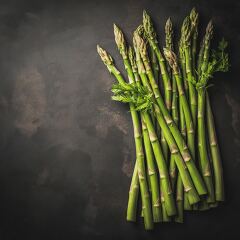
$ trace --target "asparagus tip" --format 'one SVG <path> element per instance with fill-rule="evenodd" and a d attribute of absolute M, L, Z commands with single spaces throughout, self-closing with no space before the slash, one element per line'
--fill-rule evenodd
<path fill-rule="evenodd" d="M 150 17 L 144 9 L 143 14 L 143 25 L 146 35 L 148 38 L 156 40 L 156 33 L 153 27 L 153 24 Z"/>
<path fill-rule="evenodd" d="M 137 68 L 135 56 L 133 48 L 130 46 L 129 45 L 128 54 L 129 58 L 131 66 L 132 66 L 133 71 L 137 71 Z"/>
<path fill-rule="evenodd" d="M 165 48 L 164 49 L 164 53 L 165 57 L 169 64 L 172 69 L 176 72 L 178 70 L 177 67 L 177 57 L 175 53 L 169 49 Z"/>
<path fill-rule="evenodd" d="M 122 55 L 125 59 L 127 55 L 127 51 L 125 39 L 122 31 L 115 23 L 113 25 L 114 29 L 115 41 L 119 50 L 121 55 Z"/>
<path fill-rule="evenodd" d="M 206 28 L 206 32 L 204 38 L 204 42 L 206 46 L 212 38 L 213 36 L 213 24 L 212 20 L 210 20 Z"/>
<path fill-rule="evenodd" d="M 184 20 L 182 25 L 181 32 L 181 38 L 184 43 L 188 42 L 190 41 L 191 31 L 191 25 L 190 18 L 188 15 Z"/>
<path fill-rule="evenodd" d="M 147 52 L 147 47 L 145 42 L 144 41 L 136 31 L 134 34 L 134 42 L 136 47 L 139 51 L 141 55 L 142 56 L 146 56 Z"/>
<path fill-rule="evenodd" d="M 190 18 L 192 26 L 192 28 L 196 28 L 198 23 L 198 16 L 199 16 L 197 12 L 195 7 L 191 10 L 190 14 Z"/>
<path fill-rule="evenodd" d="M 172 34 L 172 22 L 170 17 L 169 17 L 166 22 L 165 27 L 165 32 L 168 33 Z"/>
<path fill-rule="evenodd" d="M 144 8 L 143 13 L 143 18 L 147 17 L 148 15 L 146 10 Z"/>
<path fill-rule="evenodd" d="M 107 50 L 105 50 L 98 45 L 97 46 L 97 51 L 102 60 L 105 65 L 111 65 L 113 62 L 112 57 L 105 51 Z"/>
<path fill-rule="evenodd" d="M 144 28 L 142 24 L 140 24 L 135 31 L 141 36 L 142 36 L 144 32 Z"/>
<path fill-rule="evenodd" d="M 211 19 L 208 24 L 206 30 L 207 33 L 212 34 L 213 32 L 213 23 L 212 19 Z"/>
<path fill-rule="evenodd" d="M 114 29 L 115 41 L 117 45 L 118 46 L 123 44 L 123 39 L 124 41 L 123 36 L 123 34 L 119 27 L 114 23 L 113 25 Z"/>
<path fill-rule="evenodd" d="M 170 17 L 169 17 L 166 22 L 165 26 L 166 42 L 166 46 L 167 48 L 172 49 L 173 45 L 172 47 L 173 44 L 172 41 L 173 33 L 172 22 Z"/>
<path fill-rule="evenodd" d="M 166 22 L 166 26 L 167 25 L 171 26 L 172 24 L 171 17 L 169 17 Z"/>
<path fill-rule="evenodd" d="M 119 30 L 118 26 L 114 23 L 113 22 L 114 33 L 115 35 L 118 30 L 119 32 Z"/>

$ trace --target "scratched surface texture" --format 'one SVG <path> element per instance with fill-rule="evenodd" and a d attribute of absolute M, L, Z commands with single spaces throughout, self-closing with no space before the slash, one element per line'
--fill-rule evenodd
<path fill-rule="evenodd" d="M 29 1 L 4 1 L 0 0 L 0 240 L 32 240 L 119 239 L 160 239 L 164 240 L 183 239 L 240 239 L 239 229 L 240 199 L 239 185 L 240 181 L 240 86 L 239 74 L 240 44 L 239 19 L 240 6 L 239 1 L 204 1 L 185 0 L 149 1 L 145 0 L 135 1 L 131 0 L 111 1 Z M 163 43 L 163 26 L 168 16 L 172 17 L 175 26 L 178 30 L 183 19 L 193 6 L 197 7 L 201 15 L 201 28 L 205 27 L 211 16 L 215 25 L 215 43 L 223 35 L 230 43 L 231 73 L 216 75 L 214 85 L 210 90 L 224 165 L 227 201 L 224 205 L 208 212 L 185 214 L 185 221 L 184 225 L 172 224 L 161 224 L 151 233 L 144 231 L 141 221 L 136 225 L 125 222 L 125 216 L 129 187 L 135 156 L 131 118 L 126 106 L 110 101 L 110 88 L 114 80 L 109 74 L 96 53 L 96 44 L 99 43 L 112 54 L 119 67 L 123 69 L 122 63 L 114 42 L 112 24 L 116 23 L 123 29 L 130 41 L 132 32 L 141 21 L 143 9 L 147 9 L 154 17 L 161 43 Z"/>

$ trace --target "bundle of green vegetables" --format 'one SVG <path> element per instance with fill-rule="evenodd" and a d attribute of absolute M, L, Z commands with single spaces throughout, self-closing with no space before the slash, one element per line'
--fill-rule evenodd
<path fill-rule="evenodd" d="M 198 49 L 198 14 L 194 7 L 189 15 L 184 19 L 181 30 L 181 36 L 176 48 L 173 43 L 173 29 L 171 19 L 167 20 L 165 28 L 165 46 L 162 50 L 158 43 L 157 35 L 150 17 L 145 10 L 143 14 L 143 23 L 133 32 L 133 47 L 127 44 L 123 33 L 118 26 L 114 25 L 115 40 L 123 61 L 128 78 L 128 83 L 114 64 L 112 57 L 98 45 L 97 50 L 103 62 L 109 71 L 116 79 L 117 83 L 112 86 L 113 100 L 129 104 L 133 124 L 136 153 L 136 160 L 131 182 L 127 211 L 127 221 L 136 221 L 138 212 L 139 199 L 141 199 L 141 215 L 144 220 L 145 229 L 150 230 L 154 228 L 154 223 L 175 221 L 182 224 L 184 210 L 207 210 L 218 206 L 219 202 L 224 201 L 224 187 L 221 158 L 208 91 L 209 81 L 215 72 L 227 72 L 229 67 L 228 55 L 225 51 L 227 44 L 224 39 L 220 41 L 217 50 L 210 49 L 213 32 L 213 25 L 212 20 L 208 23 L 205 34 Z"/>

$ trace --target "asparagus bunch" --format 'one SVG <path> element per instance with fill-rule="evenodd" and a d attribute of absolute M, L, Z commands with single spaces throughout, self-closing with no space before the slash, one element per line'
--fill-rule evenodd
<path fill-rule="evenodd" d="M 159 46 L 156 33 L 151 18 L 145 10 L 143 14 L 143 23 L 133 32 L 133 48 L 128 44 L 121 29 L 114 24 L 114 31 L 115 41 L 120 54 L 128 77 L 128 82 L 116 67 L 110 54 L 98 45 L 97 50 L 104 64 L 117 81 L 112 87 L 113 100 L 129 104 L 133 124 L 136 154 L 136 160 L 130 187 L 127 211 L 127 221 L 137 221 L 137 211 L 139 199 L 141 199 L 145 229 L 150 230 L 154 228 L 154 223 L 174 221 L 183 223 L 183 210 L 204 210 L 215 206 L 224 199 L 223 173 L 219 147 L 217 143 L 217 137 L 210 100 L 207 90 L 209 81 L 215 72 L 226 72 L 229 66 L 228 55 L 225 51 L 227 44 L 225 40 L 221 41 L 217 50 L 211 50 L 210 45 L 213 35 L 213 26 L 211 20 L 208 25 L 197 56 L 198 30 L 198 14 L 194 8 L 189 15 L 184 19 L 177 51 L 178 55 L 174 53 L 173 30 L 171 19 L 167 20 L 165 28 L 166 36 L 166 45 L 163 49 Z M 159 88 L 158 78 L 162 80 L 163 89 Z"/>

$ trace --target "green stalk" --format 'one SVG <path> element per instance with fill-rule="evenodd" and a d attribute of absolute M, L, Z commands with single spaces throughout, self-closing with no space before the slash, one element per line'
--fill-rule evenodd
<path fill-rule="evenodd" d="M 158 82 L 159 76 L 159 68 L 156 55 L 153 49 L 150 47 L 150 54 L 151 62 L 153 70 L 155 80 Z"/>
<path fill-rule="evenodd" d="M 167 65 L 169 74 L 171 76 L 172 80 L 172 98 L 171 111 L 172 117 L 176 125 L 178 125 L 179 116 L 178 115 L 178 94 L 177 90 L 176 81 L 173 75 L 172 76 L 172 71 L 169 65 Z M 166 47 L 167 49 L 172 50 L 173 48 L 173 31 L 172 22 L 170 18 L 168 18 L 165 25 Z M 170 159 L 169 170 L 172 186 L 173 190 L 175 189 L 176 177 L 176 166 L 175 161 L 173 155 L 171 155 Z"/>
<path fill-rule="evenodd" d="M 179 119 L 178 108 L 178 96 L 176 82 L 176 80 L 173 76 L 173 85 L 172 83 L 173 89 L 172 107 L 172 116 L 174 121 L 177 126 L 178 124 Z M 172 155 L 171 154 L 170 161 L 169 170 L 172 186 L 173 189 L 175 189 L 176 177 L 176 166 L 175 161 Z"/>
<path fill-rule="evenodd" d="M 176 124 L 177 126 L 179 121 L 178 105 L 178 93 L 177 89 L 176 80 L 174 76 L 173 77 L 173 92 L 172 107 L 172 115 L 173 119 Z"/>
<path fill-rule="evenodd" d="M 156 37 L 156 33 L 154 29 L 149 15 L 144 10 L 143 15 L 143 24 L 146 35 L 147 38 L 151 48 L 154 50 L 157 57 L 163 82 L 165 103 L 168 110 L 171 111 L 171 105 L 172 99 L 171 101 L 172 95 L 172 91 L 170 78 L 166 67 L 165 60 L 159 48 L 158 43 Z M 161 134 L 161 142 L 163 147 L 165 159 L 168 160 L 168 150 L 167 146 L 166 141 L 163 134 Z"/>
<path fill-rule="evenodd" d="M 142 113 L 141 114 L 142 130 L 146 156 L 147 164 L 147 170 L 149 178 L 149 184 L 151 188 L 152 204 L 153 218 L 154 222 L 158 222 L 162 221 L 162 215 L 160 203 L 160 190 L 159 185 L 156 168 L 154 161 L 154 157 L 149 136 L 148 130 Z M 135 81 L 138 86 L 141 85 L 140 79 L 139 75 L 137 71 L 137 66 L 133 50 L 130 46 L 129 51 L 128 59 L 130 60 L 131 67 L 130 65 L 129 71 L 132 71 L 134 75 Z"/>
<path fill-rule="evenodd" d="M 145 229 L 149 230 L 153 229 L 153 220 L 150 200 L 147 182 L 147 177 L 145 172 L 144 153 L 143 147 L 142 136 L 139 120 L 138 115 L 134 108 L 133 104 L 129 103 L 132 119 L 134 131 L 134 135 L 136 151 L 136 158 L 140 188 L 143 206 L 144 219 Z M 116 68 L 113 63 L 113 61 L 110 55 L 104 50 L 98 46 L 97 45 L 97 50 L 103 62 L 107 67 L 110 73 L 114 75 L 114 76 L 120 84 L 126 85 L 126 83 L 119 71 Z"/>
<path fill-rule="evenodd" d="M 190 22 L 189 16 L 187 16 L 184 21 L 183 23 L 181 32 L 182 34 L 181 38 L 183 42 L 183 45 L 186 63 L 186 69 L 187 77 L 189 88 L 189 93 L 190 107 L 193 121 L 194 127 L 195 129 L 197 118 L 197 97 L 196 90 L 193 84 L 194 84 L 195 80 L 193 73 L 192 66 L 192 62 L 191 43 L 190 39 L 191 41 L 192 28 Z M 195 160 L 195 155 L 194 155 L 193 154 L 193 156 Z M 195 154 L 195 151 L 194 150 L 194 154 Z"/>
<path fill-rule="evenodd" d="M 199 153 L 200 159 L 199 157 L 200 165 L 201 169 L 204 180 L 208 190 L 207 203 L 211 203 L 215 202 L 215 196 L 212 178 L 212 174 L 211 170 L 210 161 L 208 155 L 207 149 L 206 132 L 205 120 L 206 104 L 205 105 L 206 99 L 206 90 L 204 85 L 203 87 L 201 87 L 197 88 L 198 92 L 198 139 Z M 208 67 L 209 57 L 209 53 L 210 41 L 212 37 L 213 33 L 213 26 L 211 21 L 210 21 L 206 29 L 206 33 L 204 37 L 204 45 L 203 58 L 201 66 L 201 71 L 202 73 L 206 72 L 206 71 Z M 198 82 L 201 84 L 201 77 Z"/>
<path fill-rule="evenodd" d="M 207 122 L 208 134 L 211 152 L 211 155 L 213 163 L 215 190 L 215 196 L 217 201 L 224 201 L 225 198 L 224 189 L 223 174 L 222 165 L 219 147 L 217 139 L 216 131 L 214 121 L 213 115 L 212 111 L 208 94 L 207 93 L 206 102 L 206 112 Z"/>
<path fill-rule="evenodd" d="M 163 222 L 171 222 L 171 218 L 172 217 L 168 216 L 166 208 L 165 200 L 163 195 L 161 191 L 161 196 L 162 210 Z"/>
<path fill-rule="evenodd" d="M 154 78 L 156 81 L 158 85 L 158 83 L 159 68 L 157 58 L 153 48 L 150 45 L 150 53 L 151 61 L 153 69 Z M 160 133 L 161 139 L 161 144 L 164 156 L 165 159 L 168 164 L 168 157 L 169 151 L 168 146 L 163 134 L 159 131 L 160 129 L 156 132 L 158 132 Z"/>
<path fill-rule="evenodd" d="M 153 75 L 149 63 L 149 61 L 146 54 L 146 45 L 145 47 L 144 42 L 140 37 L 140 36 L 135 34 L 135 42 L 137 42 L 138 48 L 138 50 L 140 50 L 141 55 L 143 58 L 143 63 L 145 64 L 146 72 L 148 76 L 152 89 L 154 95 L 157 103 L 160 108 L 162 113 L 164 117 L 164 119 L 167 124 L 172 136 L 173 136 L 177 144 L 183 158 L 186 164 L 195 186 L 197 190 L 200 195 L 205 194 L 206 194 L 206 189 L 203 181 L 192 159 L 191 154 L 190 154 L 187 146 L 178 128 L 174 122 L 164 103 L 164 102 L 157 85 L 153 77 L 151 76 Z"/>
<path fill-rule="evenodd" d="M 217 142 L 216 134 L 212 112 L 209 99 L 208 94 L 206 94 L 206 114 L 208 130 L 208 135 L 211 152 L 211 156 L 213 164 L 213 168 L 215 188 L 215 197 L 217 201 L 224 201 L 224 187 L 223 182 L 222 167 L 219 148 Z M 209 58 L 210 41 L 212 37 L 213 33 L 213 26 L 211 20 L 206 29 L 206 33 L 203 40 L 199 56 L 198 68 L 200 69 L 200 75 L 199 79 L 200 85 L 202 82 L 204 89 L 209 79 L 204 79 L 204 73 L 208 70 Z M 228 58 L 224 60 L 227 62 L 223 62 L 222 68 L 215 70 L 220 71 L 226 72 L 228 69 Z M 224 56 L 227 58 L 229 57 L 223 53 L 224 49 L 220 48 L 222 57 Z M 221 43 L 224 44 L 224 41 Z M 205 91 L 207 92 L 207 88 Z"/>
<path fill-rule="evenodd" d="M 187 132 L 188 145 L 191 152 L 192 154 L 195 150 L 194 146 L 195 138 L 193 128 L 193 123 L 191 119 L 191 113 L 183 87 L 182 81 L 176 55 L 171 51 L 164 49 L 164 53 L 169 63 L 173 70 L 173 73 L 177 83 L 180 103 L 183 111 L 185 122 L 186 122 Z M 184 209 L 187 210 L 191 210 L 192 208 L 189 203 L 187 193 L 184 193 Z"/>
<path fill-rule="evenodd" d="M 166 67 L 165 60 L 159 48 L 156 36 L 156 33 L 153 27 L 153 25 L 149 15 L 148 15 L 146 11 L 144 11 L 143 14 L 143 24 L 146 35 L 149 43 L 152 49 L 154 50 L 158 60 L 160 68 L 162 78 L 164 87 L 164 91 L 165 101 L 166 106 L 169 111 L 171 110 L 171 106 L 172 90 L 170 78 Z"/>
<path fill-rule="evenodd" d="M 199 201 L 199 197 L 197 195 L 193 184 L 191 178 L 179 152 L 176 151 L 177 147 L 171 134 L 171 133 L 168 128 L 167 124 L 164 119 L 160 112 L 158 107 L 155 104 L 155 112 L 157 113 L 157 117 L 159 124 L 161 128 L 165 134 L 166 140 L 170 141 L 168 143 L 172 152 L 172 154 L 178 154 L 175 158 L 182 178 L 183 178 L 185 189 L 191 193 L 190 196 L 192 195 L 191 199 L 192 203 Z M 139 58 L 137 58 L 139 72 L 143 82 L 143 85 L 147 86 L 151 91 L 151 87 L 149 86 L 147 78 L 144 72 L 145 72 L 144 67 L 142 63 Z M 164 208 L 163 210 L 163 218 L 164 216 Z"/>
<path fill-rule="evenodd" d="M 179 58 L 182 72 L 183 76 L 184 85 L 185 93 L 188 100 L 189 97 L 189 87 L 187 79 L 186 64 L 185 56 L 184 52 L 183 41 L 184 40 L 180 39 L 179 46 Z"/>
<path fill-rule="evenodd" d="M 162 114 L 159 108 L 155 103 L 154 107 L 156 116 L 159 124 L 164 134 L 169 146 L 172 155 L 173 155 L 182 180 L 184 185 L 185 191 L 188 192 L 189 201 L 193 204 L 198 202 L 200 200 L 197 192 L 195 188 L 187 168 L 180 153 L 176 143 L 172 135 Z"/>
<path fill-rule="evenodd" d="M 197 69 L 198 74 L 200 77 L 201 73 L 201 68 L 203 60 L 204 45 L 205 40 L 203 39 L 201 43 L 201 44 L 198 56 Z"/>
<path fill-rule="evenodd" d="M 174 202 L 173 197 L 173 193 L 171 187 L 166 163 L 161 149 L 160 144 L 158 139 L 153 125 L 150 117 L 148 113 L 146 112 L 141 113 L 143 114 L 144 120 L 147 126 L 148 131 L 153 150 L 158 167 L 159 171 L 160 179 L 161 190 L 163 194 L 165 200 L 165 204 L 168 216 L 176 215 L 176 211 Z"/>
<path fill-rule="evenodd" d="M 195 140 L 193 125 L 193 123 L 191 117 L 190 109 L 185 94 L 182 84 L 182 81 L 176 55 L 173 52 L 166 49 L 164 49 L 165 56 L 173 70 L 174 77 L 175 77 L 178 89 L 179 95 L 179 100 L 181 105 L 183 109 L 185 121 L 186 122 L 187 132 L 188 146 L 191 153 L 191 155 L 193 155 L 195 150 L 194 142 Z"/>
<path fill-rule="evenodd" d="M 136 112 L 134 107 L 131 103 L 130 106 L 130 110 L 132 118 L 134 130 L 134 134 L 136 150 L 138 173 L 139 180 L 140 184 L 140 189 L 142 198 L 143 210 L 144 218 L 145 230 L 149 230 L 153 229 L 153 219 L 151 207 L 150 199 L 147 182 L 147 177 L 145 168 L 144 157 L 144 153 L 143 144 L 142 140 L 141 129 L 137 112 Z"/>
<path fill-rule="evenodd" d="M 179 105 L 180 109 L 180 126 L 181 132 L 184 138 L 185 140 L 186 138 L 186 125 L 184 115 L 183 107 L 181 103 L 181 101 Z M 183 202 L 178 203 L 184 204 L 183 205 L 183 209 L 186 210 L 191 210 L 192 208 L 192 207 L 189 202 L 188 197 L 188 193 L 183 190 Z M 178 186 L 180 189 L 178 191 L 182 190 L 181 189 L 181 188 L 180 182 Z M 182 208 L 180 208 L 179 211 L 182 211 Z M 183 216 L 183 213 L 182 214 Z"/>
<path fill-rule="evenodd" d="M 184 210 L 191 211 L 192 210 L 192 206 L 189 201 L 189 198 L 187 192 L 184 191 Z"/>
<path fill-rule="evenodd" d="M 162 221 L 162 215 L 160 201 L 160 189 L 157 174 L 156 167 L 154 162 L 154 158 L 148 132 L 146 125 L 144 121 L 143 114 L 141 114 L 142 126 L 144 144 L 147 162 L 147 170 L 149 177 L 151 189 L 152 201 L 152 202 L 153 222 L 158 222 Z"/>
<path fill-rule="evenodd" d="M 146 75 L 146 71 L 143 63 L 141 59 L 139 51 L 136 44 L 135 38 L 133 38 L 134 48 L 135 46 L 136 58 L 136 62 L 138 70 L 138 73 L 142 81 L 143 85 L 147 87 L 150 91 L 152 91 L 151 87 L 148 81 L 148 79 Z M 172 211 L 169 211 L 167 208 L 166 201 L 164 197 L 163 190 L 162 180 L 160 178 L 160 190 L 162 210 L 163 222 L 168 222 L 171 220 L 169 216 L 167 215 L 173 215 Z M 156 154 L 155 157 L 156 159 Z"/>
<path fill-rule="evenodd" d="M 180 175 L 178 175 L 177 181 L 176 196 L 177 210 L 177 214 L 175 218 L 175 222 L 182 223 L 183 223 L 183 212 L 184 208 L 183 203 L 183 192 L 184 190 L 182 182 Z"/>
<path fill-rule="evenodd" d="M 180 101 L 183 108 L 186 125 L 187 133 L 187 141 L 190 152 L 193 157 L 195 156 L 195 135 L 192 118 L 191 119 L 191 114 L 187 99 L 182 86 L 182 82 L 180 74 L 176 72 L 174 72 L 174 76 L 176 80 L 178 88 L 179 96 L 179 101 Z"/>
<path fill-rule="evenodd" d="M 199 199 L 196 193 L 197 192 L 194 192 L 195 189 L 191 181 L 188 171 L 186 173 L 186 167 L 180 155 L 178 151 L 173 139 L 171 134 L 168 129 L 168 127 L 163 117 L 163 116 L 160 115 L 160 112 L 158 112 L 158 121 L 161 128 L 166 135 L 165 137 L 171 140 L 168 143 L 172 152 L 172 154 L 176 154 L 178 153 L 177 161 L 178 161 L 177 165 L 180 169 L 181 167 L 181 174 L 184 179 L 184 181 L 186 189 L 192 192 L 193 197 L 192 200 L 194 202 L 198 201 Z M 143 64 L 137 53 L 137 60 L 139 72 L 143 82 L 143 85 L 147 86 L 150 90 L 152 88 L 149 86 L 147 78 L 145 73 L 145 69 Z M 166 203 L 168 202 L 165 196 L 164 195 L 164 199 L 166 199 Z M 156 110 L 154 111 L 160 111 L 158 110 L 154 109 Z M 136 52 L 138 53 L 138 49 Z M 135 41 L 134 41 L 135 43 L 137 42 Z"/>
<path fill-rule="evenodd" d="M 135 165 L 132 177 L 129 194 L 127 210 L 127 221 L 131 221 L 135 222 L 136 221 L 137 209 L 138 200 L 139 188 L 139 182 L 137 168 L 137 164 L 135 164 Z"/>
<path fill-rule="evenodd" d="M 196 80 L 196 59 L 197 45 L 198 29 L 198 13 L 197 13 L 195 8 L 194 7 L 191 11 L 190 16 L 191 23 L 193 31 L 192 38 L 192 52 L 191 50 L 192 58 L 192 64 L 193 74 Z"/>
<path fill-rule="evenodd" d="M 128 77 L 129 81 L 130 84 L 135 82 L 135 77 L 131 67 L 130 61 L 129 61 L 127 48 L 123 33 L 119 27 L 117 27 L 114 23 L 114 29 L 115 41 L 117 45 L 119 51 L 123 59 L 124 66 L 127 72 Z M 149 229 L 151 228 L 151 225 L 149 217 L 149 212 L 148 208 L 149 202 L 146 202 L 145 196 L 144 195 L 146 190 L 145 189 L 141 188 L 141 178 L 139 174 L 140 186 L 140 189 L 143 189 L 141 192 L 142 202 L 142 209 L 144 220 L 145 221 L 145 217 L 147 216 L 146 220 L 145 225 L 150 226 Z M 155 218 L 153 220 L 157 221 L 160 216 L 160 212 L 157 210 L 161 209 L 156 209 L 155 205 L 159 205 L 157 204 L 159 203 L 155 202 L 152 210 L 154 210 L 153 214 L 154 214 L 153 218 Z M 134 109 L 134 106 L 130 105 L 130 109 L 135 111 L 131 111 L 133 122 L 133 126 L 136 126 L 136 118 L 134 121 L 134 115 L 136 111 Z M 147 175 L 148 184 L 149 182 L 150 178 L 148 174 Z M 136 147 L 138 143 L 135 139 L 135 141 Z M 150 190 L 151 186 L 150 184 L 148 190 Z M 146 206 L 147 204 L 147 211 L 145 211 Z M 159 200 L 154 199 L 154 201 L 159 201 Z M 145 165 L 141 166 L 145 168 Z M 137 82 L 138 84 L 138 80 L 137 78 Z M 149 155 L 148 153 L 148 157 L 150 157 Z M 139 162 L 138 165 L 139 167 Z M 145 175 L 145 170 L 144 173 Z M 139 169 L 138 172 L 139 173 Z"/>
<path fill-rule="evenodd" d="M 171 154 L 169 168 L 169 172 L 172 188 L 174 191 L 175 189 L 176 182 L 177 176 L 177 169 L 176 165 L 175 160 Z"/>
<path fill-rule="evenodd" d="M 198 90 L 198 143 L 199 153 L 200 159 L 199 159 L 202 172 L 205 183 L 208 191 L 207 202 L 211 203 L 215 201 L 214 191 L 212 179 L 211 169 L 207 151 L 206 133 L 205 124 L 205 106 L 206 94 L 205 89 L 201 89 L 203 90 Z"/>

